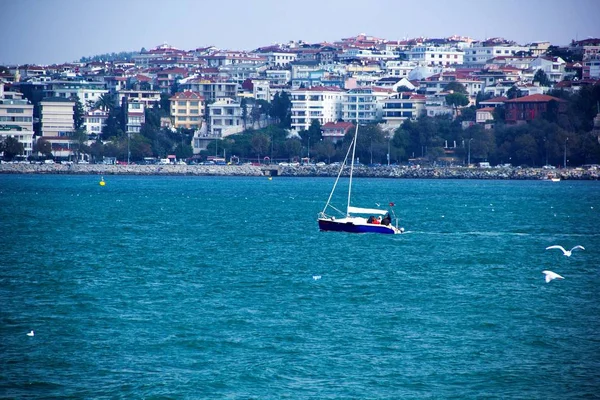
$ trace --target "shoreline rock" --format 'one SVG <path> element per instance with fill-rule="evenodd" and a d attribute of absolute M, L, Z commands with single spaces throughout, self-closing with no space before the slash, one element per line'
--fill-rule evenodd
<path fill-rule="evenodd" d="M 258 177 L 270 175 L 284 177 L 335 177 L 340 169 L 336 166 L 329 166 L 318 167 L 314 165 L 294 166 L 279 166 L 229 165 L 225 166 L 215 165 L 119 165 L 89 164 L 46 164 L 2 163 L 0 167 L 0 174 L 61 174 L 84 175 L 152 175 L 183 176 L 254 176 Z M 545 179 L 551 174 L 563 180 L 600 180 L 600 171 L 596 170 L 570 169 L 548 170 L 537 168 L 518 169 L 514 168 L 456 168 L 392 166 L 383 166 L 374 168 L 363 166 L 355 166 L 354 177 L 365 177 L 403 179 L 469 179 L 492 180 L 540 180 Z M 343 171 L 342 176 L 349 176 L 349 167 Z"/>

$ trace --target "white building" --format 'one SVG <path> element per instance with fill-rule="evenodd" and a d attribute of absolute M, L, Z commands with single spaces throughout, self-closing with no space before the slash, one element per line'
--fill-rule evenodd
<path fill-rule="evenodd" d="M 279 86 L 283 86 L 289 84 L 291 79 L 291 72 L 288 70 L 265 70 L 266 79 L 270 82 L 271 85 Z"/>
<path fill-rule="evenodd" d="M 440 115 L 453 115 L 454 111 L 451 106 L 447 105 L 445 99 L 445 95 L 448 93 L 441 93 L 428 96 L 426 96 L 425 107 L 427 116 L 432 117 Z"/>
<path fill-rule="evenodd" d="M 395 61 L 386 61 L 383 65 L 384 70 L 386 76 L 391 77 L 399 77 L 408 78 L 410 72 L 418 66 L 417 62 L 401 61 L 393 60 Z"/>
<path fill-rule="evenodd" d="M 410 50 L 405 52 L 408 58 L 408 60 L 417 63 L 427 65 L 433 65 L 446 66 L 463 64 L 464 52 L 454 47 L 444 46 L 433 46 L 419 45 L 414 47 Z"/>
<path fill-rule="evenodd" d="M 266 80 L 252 80 L 253 90 L 253 95 L 254 99 L 259 100 L 264 100 L 268 102 L 271 102 L 272 97 L 269 82 Z"/>
<path fill-rule="evenodd" d="M 260 55 L 267 58 L 267 65 L 272 66 L 283 67 L 288 65 L 297 59 L 297 54 L 292 52 L 278 51 L 280 52 L 274 52 L 264 53 Z"/>
<path fill-rule="evenodd" d="M 141 129 L 141 127 L 145 122 L 144 107 L 144 103 L 138 102 L 128 102 L 127 119 L 127 123 L 126 130 L 128 134 L 139 133 Z"/>
<path fill-rule="evenodd" d="M 508 44 L 499 44 L 487 46 L 480 42 L 477 42 L 471 48 L 466 49 L 464 57 L 464 64 L 473 67 L 480 67 L 486 64 L 490 60 L 495 57 L 504 56 L 512 56 L 520 52 L 528 52 L 530 47 Z"/>
<path fill-rule="evenodd" d="M 243 113 L 241 104 L 231 99 L 221 99 L 208 106 L 209 118 L 209 135 L 218 138 L 223 138 L 230 135 L 242 132 L 244 129 L 244 122 L 242 117 Z M 250 109 L 248 109 L 248 119 L 251 113 Z"/>
<path fill-rule="evenodd" d="M 562 81 L 565 75 L 565 71 L 566 63 L 562 58 L 558 57 L 538 57 L 530 64 L 531 68 L 536 72 L 541 69 L 552 82 L 558 82 Z"/>
<path fill-rule="evenodd" d="M 322 125 L 328 122 L 334 122 L 342 117 L 342 103 L 344 92 L 342 89 L 335 87 L 321 87 L 293 90 L 291 93 L 292 108 L 291 109 L 292 129 L 299 131 L 308 129 L 312 121 L 316 119 Z"/>
<path fill-rule="evenodd" d="M 342 102 L 342 117 L 344 121 L 350 122 L 354 122 L 358 121 L 359 125 L 371 122 L 375 122 L 381 120 L 383 113 L 383 104 L 386 99 L 393 95 L 394 91 L 389 89 L 376 87 L 353 88 L 343 95 Z"/>
<path fill-rule="evenodd" d="M 93 109 L 85 114 L 84 121 L 84 128 L 88 135 L 101 135 L 102 131 L 102 128 L 106 125 L 106 121 L 108 117 L 108 112 L 100 109 Z"/>
<path fill-rule="evenodd" d="M 47 96 L 69 99 L 76 96 L 78 97 L 83 106 L 84 112 L 86 112 L 93 108 L 103 94 L 108 93 L 105 85 L 103 82 L 99 82 L 59 80 L 48 82 Z"/>
<path fill-rule="evenodd" d="M 134 102 L 143 103 L 145 107 L 152 108 L 155 103 L 160 103 L 161 97 L 161 91 L 143 90 L 121 90 L 117 92 L 117 96 L 118 104 L 122 103 L 123 98 L 126 98 L 128 102 Z"/>
<path fill-rule="evenodd" d="M 343 53 L 338 55 L 338 59 L 341 61 L 356 60 L 383 61 L 388 60 L 392 60 L 398 58 L 398 56 L 395 52 L 386 50 L 376 50 L 356 48 L 349 48 L 345 50 L 344 49 Z"/>

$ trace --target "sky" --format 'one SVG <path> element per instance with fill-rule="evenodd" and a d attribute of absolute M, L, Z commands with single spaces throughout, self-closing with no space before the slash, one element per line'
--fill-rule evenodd
<path fill-rule="evenodd" d="M 571 41 L 600 36 L 600 0 L 360 0 L 230 0 L 226 1 L 186 0 L 0 0 L 1 31 L 3 38 L 0 42 L 0 65 L 31 64 L 45 65 L 79 60 L 83 56 L 122 51 L 138 51 L 143 47 L 149 49 L 164 43 L 186 50 L 213 45 L 221 49 L 252 50 L 258 47 L 295 40 L 303 40 L 310 43 L 327 41 L 331 42 L 361 33 L 390 40 L 418 37 L 440 38 L 457 34 L 479 40 L 492 37 L 501 37 L 522 44 L 538 41 L 548 41 L 556 45 L 565 45 Z"/>

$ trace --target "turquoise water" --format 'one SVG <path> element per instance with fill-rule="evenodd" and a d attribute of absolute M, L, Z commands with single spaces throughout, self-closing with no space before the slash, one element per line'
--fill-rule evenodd
<path fill-rule="evenodd" d="M 600 232 L 600 183 L 588 182 L 356 179 L 356 205 L 365 207 L 393 201 L 407 235 L 357 235 L 318 231 L 316 221 L 334 181 L 329 178 L 242 178 L 109 176 L 105 187 L 98 186 L 98 176 L 0 176 L 0 398 L 112 397 L 155 398 L 378 398 L 598 398 L 600 379 Z M 569 258 L 545 247 L 554 244 L 586 247 Z M 543 269 L 561 274 L 565 279 L 544 283 Z"/>

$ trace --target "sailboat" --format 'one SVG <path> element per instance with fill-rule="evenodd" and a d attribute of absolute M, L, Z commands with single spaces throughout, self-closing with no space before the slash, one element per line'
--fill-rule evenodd
<path fill-rule="evenodd" d="M 398 228 L 398 220 L 394 214 L 395 226 L 391 223 L 393 222 L 388 211 L 374 208 L 365 208 L 355 207 L 351 205 L 352 191 L 352 184 L 355 154 L 358 132 L 358 123 L 356 123 L 356 128 L 354 136 L 344 160 L 341 166 L 331 192 L 323 210 L 318 215 L 318 226 L 321 231 L 337 231 L 355 233 L 400 234 L 404 232 L 404 228 Z M 331 205 L 331 201 L 344 168 L 347 165 L 350 152 L 352 152 L 350 167 L 347 204 L 345 213 Z M 328 214 L 330 208 L 338 212 L 342 217 L 336 217 Z M 388 204 L 393 207 L 394 203 Z M 369 214 L 371 217 L 364 217 Z"/>

